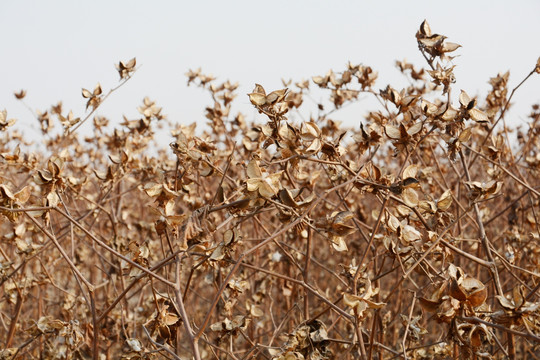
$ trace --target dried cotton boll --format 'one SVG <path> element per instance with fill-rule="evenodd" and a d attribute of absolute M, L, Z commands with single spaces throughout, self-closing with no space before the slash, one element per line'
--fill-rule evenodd
<path fill-rule="evenodd" d="M 271 259 L 273 262 L 277 262 L 281 261 L 281 260 L 283 256 L 280 252 L 276 251 L 273 254 L 272 252 Z"/>

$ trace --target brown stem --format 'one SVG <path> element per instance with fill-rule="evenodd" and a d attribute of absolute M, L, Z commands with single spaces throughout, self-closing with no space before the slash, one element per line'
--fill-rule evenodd
<path fill-rule="evenodd" d="M 306 248 L 305 262 L 303 275 L 304 281 L 307 285 L 309 282 L 309 269 L 311 260 L 312 232 L 312 228 L 307 228 L 308 234 Z M 309 308 L 309 299 L 308 294 L 309 293 L 305 292 L 304 297 L 304 319 L 310 319 Z"/>
<path fill-rule="evenodd" d="M 9 330 L 7 335 L 5 347 L 4 349 L 6 349 L 10 348 L 13 341 L 19 317 L 22 309 L 23 299 L 21 292 L 18 288 L 16 288 L 17 292 L 17 300 L 16 302 L 13 316 L 11 320 Z"/>
<path fill-rule="evenodd" d="M 484 250 L 490 263 L 491 263 L 489 269 L 495 284 L 498 295 L 504 296 L 504 294 L 500 281 L 498 272 L 491 250 L 490 244 L 484 226 L 481 213 L 477 202 L 473 203 L 473 207 L 476 217 L 477 223 L 479 227 L 479 233 Z M 459 154 L 467 181 L 471 182 L 471 176 L 467 165 L 465 161 L 464 155 L 462 150 L 460 150 Z"/>
<path fill-rule="evenodd" d="M 175 291 L 177 306 L 177 308 L 182 319 L 186 333 L 190 342 L 195 360 L 200 360 L 201 357 L 198 345 L 198 338 L 195 337 L 193 331 L 191 327 L 190 321 L 186 311 L 181 293 L 181 286 L 180 279 L 181 275 L 180 268 L 180 259 L 177 255 L 176 262 L 176 286 Z"/>
<path fill-rule="evenodd" d="M 92 341 L 93 347 L 93 358 L 94 360 L 98 360 L 99 358 L 99 332 L 100 334 L 97 318 L 95 300 L 95 295 L 93 291 L 89 291 L 90 302 L 91 306 L 92 319 L 93 329 L 93 337 Z"/>

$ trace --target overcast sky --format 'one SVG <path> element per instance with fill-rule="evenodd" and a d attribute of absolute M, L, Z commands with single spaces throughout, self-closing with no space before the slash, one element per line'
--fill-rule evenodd
<path fill-rule="evenodd" d="M 204 122 L 204 108 L 209 102 L 209 95 L 196 88 L 186 86 L 186 70 L 199 67 L 223 80 L 229 79 L 240 83 L 238 106 L 249 117 L 256 116 L 246 95 L 257 81 L 270 91 L 281 87 L 281 78 L 299 80 L 325 74 L 328 69 L 344 70 L 348 61 L 372 66 L 380 76 L 375 88 L 383 88 L 389 83 L 399 88 L 404 83 L 393 63 L 405 58 L 416 65 L 425 66 L 416 44 L 415 33 L 423 20 L 427 19 L 433 31 L 448 36 L 449 40 L 464 46 L 456 51 L 456 90 L 465 89 L 470 95 L 483 94 L 489 88 L 487 81 L 499 72 L 511 71 L 510 83 L 513 88 L 533 68 L 540 53 L 540 1 L 417 1 L 318 1 L 314 0 L 262 1 L 73 1 L 4 1 L 0 3 L 1 62 L 0 71 L 0 109 L 4 108 L 23 125 L 30 136 L 37 136 L 38 125 L 25 107 L 14 99 L 13 92 L 25 88 L 28 92 L 26 102 L 31 108 L 44 110 L 62 99 L 65 111 L 72 109 L 76 116 L 85 116 L 85 100 L 81 95 L 81 87 L 92 89 L 98 81 L 105 91 L 119 83 L 114 63 L 136 57 L 139 68 L 132 80 L 109 98 L 99 111 L 115 124 L 121 122 L 122 113 L 133 119 L 138 115 L 136 109 L 145 95 L 156 100 L 170 119 L 183 123 Z M 540 75 L 532 78 L 515 96 L 516 109 L 510 114 L 512 123 L 524 122 L 531 103 L 540 102 Z M 337 113 L 335 118 L 355 127 L 369 109 L 360 105 L 352 111 Z"/>

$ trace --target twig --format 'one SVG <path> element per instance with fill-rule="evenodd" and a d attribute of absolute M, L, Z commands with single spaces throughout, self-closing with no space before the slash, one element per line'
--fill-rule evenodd
<path fill-rule="evenodd" d="M 191 327 L 190 321 L 186 311 L 181 293 L 181 286 L 180 279 L 181 275 L 180 268 L 180 258 L 177 254 L 176 261 L 176 288 L 175 286 L 176 303 L 179 314 L 182 319 L 185 329 L 187 335 L 192 349 L 195 360 L 201 360 L 201 357 L 198 345 L 198 338 L 195 337 L 193 331 Z"/>
<path fill-rule="evenodd" d="M 147 274 L 153 277 L 167 285 L 175 289 L 175 283 L 169 281 L 161 276 L 156 274 L 143 266 L 135 262 L 112 248 L 96 237 L 96 236 L 86 229 L 78 222 L 66 213 L 57 207 L 53 208 L 65 217 L 86 234 L 101 247 L 105 249 L 119 258 L 127 262 L 131 265 L 141 270 Z"/>
<path fill-rule="evenodd" d="M 491 250 L 488 238 L 487 237 L 484 226 L 478 203 L 474 202 L 473 206 L 476 216 L 477 223 L 479 227 L 479 233 L 483 246 L 489 261 L 491 264 L 489 268 L 495 284 L 496 291 L 500 296 L 504 296 L 497 268 Z M 464 155 L 462 150 L 460 150 L 459 154 L 467 181 L 471 181 L 470 173 L 467 165 L 465 161 Z"/>
<path fill-rule="evenodd" d="M 150 342 L 159 349 L 166 352 L 174 358 L 174 359 L 179 360 L 184 360 L 181 358 L 165 346 L 162 344 L 158 343 L 152 339 L 152 338 L 148 331 L 144 325 L 142 325 L 142 327 Z"/>
<path fill-rule="evenodd" d="M 402 343 L 403 355 L 403 359 L 407 360 L 406 348 L 405 344 L 406 342 L 409 329 L 414 309 L 414 307 L 416 299 L 416 292 L 413 292 L 412 300 L 412 304 L 411 304 L 409 313 L 407 323 L 403 337 Z"/>
<path fill-rule="evenodd" d="M 457 316 L 457 318 L 463 321 L 471 323 L 482 324 L 492 327 L 505 332 L 523 337 L 536 342 L 540 344 L 540 337 L 533 334 L 518 331 L 508 327 L 501 325 L 489 322 L 476 317 Z"/>
<path fill-rule="evenodd" d="M 489 138 L 489 137 L 494 130 L 497 125 L 504 116 L 507 110 L 511 100 L 515 93 L 536 71 L 536 66 L 512 91 L 503 108 L 497 120 L 493 124 L 484 138 L 479 147 L 482 148 L 485 144 Z M 472 166 L 478 157 L 479 155 L 478 152 L 468 165 Z"/>
<path fill-rule="evenodd" d="M 55 236 L 49 232 L 36 220 L 32 216 L 25 212 L 24 214 L 30 219 L 30 221 L 34 223 L 40 230 L 42 232 L 51 240 L 60 253 L 71 269 L 82 282 L 83 282 L 90 292 L 94 290 L 94 286 L 87 280 L 73 263 L 66 252 L 57 240 Z"/>

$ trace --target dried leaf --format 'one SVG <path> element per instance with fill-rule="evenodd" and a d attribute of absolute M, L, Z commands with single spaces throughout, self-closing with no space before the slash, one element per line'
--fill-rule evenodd
<path fill-rule="evenodd" d="M 473 120 L 479 123 L 489 123 L 489 119 L 485 113 L 475 108 L 469 110 L 469 114 L 472 120 Z"/>
<path fill-rule="evenodd" d="M 437 209 L 443 211 L 447 211 L 450 207 L 452 203 L 453 199 L 452 198 L 451 192 L 448 188 L 441 196 L 437 201 L 436 206 L 437 204 Z"/>
<path fill-rule="evenodd" d="M 400 129 L 394 126 L 390 125 L 386 125 L 385 128 L 385 132 L 388 137 L 395 140 L 399 140 L 401 137 L 401 133 Z"/>
<path fill-rule="evenodd" d="M 402 194 L 402 198 L 406 205 L 412 208 L 415 208 L 419 203 L 418 195 L 414 189 L 410 188 L 404 188 Z"/>
<path fill-rule="evenodd" d="M 264 106 L 267 102 L 266 96 L 264 94 L 256 93 L 252 93 L 248 94 L 250 100 L 253 105 L 258 106 Z"/>
<path fill-rule="evenodd" d="M 247 168 L 247 174 L 250 179 L 260 178 L 262 177 L 262 173 L 260 168 L 258 164 L 255 160 L 253 160 L 249 162 Z"/>

